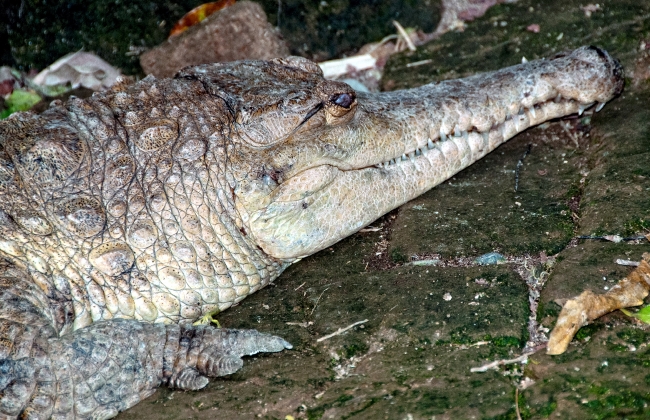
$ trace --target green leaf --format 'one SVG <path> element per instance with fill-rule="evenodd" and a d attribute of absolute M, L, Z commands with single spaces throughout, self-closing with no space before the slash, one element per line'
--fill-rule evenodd
<path fill-rule="evenodd" d="M 629 311 L 625 309 L 620 309 L 625 315 L 639 319 L 642 323 L 650 324 L 650 305 L 644 307 L 637 312 L 635 313 Z"/>
<path fill-rule="evenodd" d="M 650 305 L 643 308 L 639 311 L 636 313 L 636 317 L 643 322 L 646 323 L 650 324 Z"/>
<path fill-rule="evenodd" d="M 11 94 L 5 101 L 7 108 L 6 110 L 2 112 L 2 118 L 5 118 L 12 113 L 20 111 L 24 111 L 28 110 L 37 103 L 41 101 L 41 97 L 36 93 L 30 90 L 15 89 Z"/>
<path fill-rule="evenodd" d="M 72 87 L 70 83 L 62 84 L 49 86 L 43 85 L 30 84 L 29 87 L 37 91 L 42 95 L 51 98 L 59 96 L 72 90 Z"/>

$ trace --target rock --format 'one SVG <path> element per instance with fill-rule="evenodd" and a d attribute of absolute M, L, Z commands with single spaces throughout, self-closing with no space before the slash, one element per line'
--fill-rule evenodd
<path fill-rule="evenodd" d="M 145 73 L 160 77 L 171 77 L 179 70 L 187 66 L 216 62 L 224 62 L 248 59 L 268 59 L 289 56 L 288 46 L 275 28 L 268 23 L 265 13 L 258 4 L 246 1 L 242 1 L 209 16 L 203 21 L 177 36 L 171 38 L 140 56 L 140 62 Z"/>
<path fill-rule="evenodd" d="M 79 51 L 74 53 L 68 54 L 59 59 L 42 71 L 33 79 L 33 83 L 45 87 L 70 84 L 72 89 L 82 87 L 94 90 L 105 90 L 111 87 L 116 81 L 121 72 L 96 55 L 88 52 Z"/>

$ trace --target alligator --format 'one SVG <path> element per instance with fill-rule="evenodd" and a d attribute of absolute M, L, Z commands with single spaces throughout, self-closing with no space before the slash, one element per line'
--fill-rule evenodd
<path fill-rule="evenodd" d="M 181 70 L 172 80 L 147 77 L 136 83 L 123 79 L 109 91 L 84 100 L 53 101 L 43 114 L 17 113 L 0 123 L 0 418 L 110 418 L 151 395 L 161 385 L 192 391 L 206 386 L 208 378 L 231 374 L 243 366 L 242 357 L 260 352 L 276 352 L 293 347 L 281 338 L 252 330 L 221 329 L 193 322 L 224 310 L 274 281 L 286 267 L 347 237 L 388 212 L 446 180 L 520 132 L 539 123 L 603 105 L 623 90 L 623 72 L 619 63 L 599 47 L 583 47 L 574 51 L 463 79 L 434 83 L 416 89 L 370 94 L 355 91 L 343 82 L 325 80 L 317 64 L 297 57 L 270 60 L 201 65 Z"/>

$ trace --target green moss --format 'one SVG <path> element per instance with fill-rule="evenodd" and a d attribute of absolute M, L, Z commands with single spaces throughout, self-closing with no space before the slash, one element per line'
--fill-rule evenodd
<path fill-rule="evenodd" d="M 382 399 L 376 397 L 368 400 L 360 409 L 350 412 L 350 414 L 342 417 L 342 419 L 346 419 L 355 418 L 357 417 L 357 414 L 359 414 L 363 412 L 374 405 L 376 403 Z"/>
<path fill-rule="evenodd" d="M 562 307 L 556 303 L 552 301 L 544 303 L 540 301 L 538 308 L 538 319 L 542 319 L 547 316 L 552 317 L 557 317 L 561 311 Z"/>
<path fill-rule="evenodd" d="M 337 404 L 342 404 L 346 402 L 347 401 L 354 399 L 355 398 L 351 395 L 347 394 L 342 394 L 344 395 L 339 396 L 336 401 Z"/>
<path fill-rule="evenodd" d="M 307 417 L 308 420 L 320 420 L 325 412 L 326 408 L 322 406 L 317 406 L 319 407 L 315 407 L 307 409 L 306 413 Z"/>
<path fill-rule="evenodd" d="M 582 341 L 586 339 L 591 337 L 593 334 L 602 329 L 603 325 L 599 323 L 593 323 L 595 324 L 590 324 L 583 327 L 579 329 L 575 336 L 576 339 Z"/>
<path fill-rule="evenodd" d="M 390 252 L 390 257 L 393 262 L 399 264 L 407 263 L 408 259 L 406 255 L 405 256 L 401 248 L 398 247 L 393 249 Z"/>
<path fill-rule="evenodd" d="M 369 349 L 368 345 L 364 342 L 360 341 L 356 341 L 353 343 L 344 345 L 343 354 L 345 358 L 349 359 L 355 356 L 360 355 L 367 353 L 368 349 Z"/>
<path fill-rule="evenodd" d="M 592 384 L 589 388 L 589 393 L 597 395 L 605 395 L 608 391 L 609 393 L 609 388 L 601 385 L 596 384 Z"/>
<path fill-rule="evenodd" d="M 624 415 L 627 418 L 640 418 L 639 415 L 645 416 L 650 414 L 650 394 L 642 394 L 637 392 L 625 390 L 619 393 L 608 395 L 598 399 L 589 401 L 586 406 L 592 414 L 594 419 L 602 419 L 619 418 Z"/>
<path fill-rule="evenodd" d="M 616 333 L 617 337 L 633 345 L 639 347 L 642 343 L 646 343 L 650 337 L 650 333 L 644 331 L 639 329 L 629 328 L 625 328 L 625 329 Z"/>
<path fill-rule="evenodd" d="M 436 391 L 425 391 L 420 394 L 420 396 L 415 405 L 420 414 L 427 416 L 442 414 L 448 409 L 450 408 L 450 404 L 449 397 L 442 392 Z"/>
<path fill-rule="evenodd" d="M 467 333 L 467 329 L 465 327 L 461 327 L 451 332 L 451 342 L 455 344 L 462 345 L 468 345 L 473 343 L 476 341 Z"/>
<path fill-rule="evenodd" d="M 503 337 L 499 337 L 492 339 L 492 344 L 497 347 L 519 347 L 523 344 L 519 338 L 510 336 L 505 336 Z"/>
<path fill-rule="evenodd" d="M 624 226 L 624 230 L 623 234 L 626 236 L 631 236 L 639 234 L 642 234 L 650 232 L 650 218 L 636 218 L 625 222 Z"/>
<path fill-rule="evenodd" d="M 476 388 L 481 387 L 484 383 L 486 381 L 482 380 L 471 380 L 469 383 L 472 388 Z"/>

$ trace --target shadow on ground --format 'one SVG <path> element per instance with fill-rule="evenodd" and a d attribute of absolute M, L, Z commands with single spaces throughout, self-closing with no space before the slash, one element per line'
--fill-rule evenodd
<path fill-rule="evenodd" d="M 546 260 L 537 275 L 547 280 L 536 316 L 549 329 L 559 313 L 559 302 L 586 289 L 603 292 L 628 273 L 630 268 L 614 264 L 616 258 L 639 260 L 642 253 L 650 251 L 647 241 L 619 243 L 572 239 L 579 235 L 633 235 L 650 231 L 650 109 L 650 84 L 629 79 L 625 93 L 597 114 L 590 113 L 528 130 L 452 179 L 373 224 L 374 231 L 357 234 L 293 266 L 274 284 L 219 316 L 224 327 L 253 328 L 282 335 L 295 345 L 295 350 L 268 356 L 250 358 L 242 371 L 226 379 L 213 381 L 201 392 L 176 392 L 164 389 L 119 417 L 123 419 L 234 418 L 381 419 L 515 419 L 515 388 L 525 375 L 535 382 L 517 395 L 522 418 L 602 419 L 609 418 L 641 419 L 650 417 L 650 328 L 615 312 L 582 329 L 565 355 L 552 357 L 536 352 L 526 365 L 514 364 L 484 373 L 471 373 L 469 369 L 499 359 L 518 357 L 528 337 L 528 289 L 516 270 L 518 265 L 438 267 L 409 265 L 414 259 L 474 257 L 494 250 L 514 259 L 527 257 L 530 265 Z M 461 33 L 450 33 L 414 52 L 397 56 L 387 65 L 384 88 L 404 87 L 515 64 L 525 55 L 530 60 L 584 44 L 598 44 L 619 57 L 629 72 L 635 67 L 641 41 L 650 39 L 650 4 L 629 0 L 600 2 L 600 9 L 587 18 L 578 0 L 543 2 L 524 0 L 495 7 Z M 315 340 L 353 323 L 368 319 L 364 324 L 320 343 Z M 519 173 L 518 191 L 514 191 L 516 164 L 529 149 Z M 527 32 L 527 25 L 540 24 L 540 33 Z M 431 59 L 431 63 L 409 68 L 406 64 Z M 556 254 L 552 268 L 545 256 Z"/>

